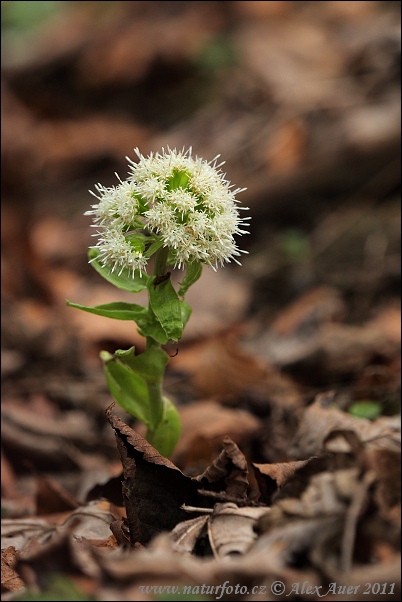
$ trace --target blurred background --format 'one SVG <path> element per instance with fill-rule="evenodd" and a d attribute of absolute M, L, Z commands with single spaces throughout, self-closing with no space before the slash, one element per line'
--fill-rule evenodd
<path fill-rule="evenodd" d="M 400 2 L 342 1 L 305 2 L 247 1 L 97 2 L 2 2 L 2 355 L 5 491 L 9 512 L 24 514 L 18 492 L 30 493 L 27 457 L 40 469 L 56 472 L 78 496 L 75 471 L 117 459 L 114 440 L 103 414 L 111 399 L 104 382 L 98 351 L 144 345 L 134 326 L 90 315 L 65 307 L 66 298 L 89 306 L 118 300 L 134 302 L 131 296 L 108 285 L 87 263 L 87 247 L 92 244 L 89 219 L 83 215 L 93 201 L 88 191 L 99 181 L 106 186 L 116 184 L 115 171 L 124 179 L 128 170 L 126 156 L 135 159 L 134 146 L 146 155 L 163 147 L 187 148 L 208 161 L 220 153 L 227 177 L 236 187 L 248 187 L 238 198 L 252 216 L 250 233 L 238 242 L 247 252 L 242 267 L 231 265 L 215 273 L 207 269 L 187 297 L 194 311 L 176 357 L 168 364 L 167 389 L 183 410 L 184 435 L 174 462 L 191 473 L 213 457 L 225 433 L 252 450 L 257 462 L 287 459 L 286 444 L 296 408 L 305 406 L 320 391 L 334 389 L 341 409 L 369 400 L 373 416 L 399 413 L 400 349 Z M 195 431 L 213 417 L 216 429 L 201 449 L 194 446 Z M 268 416 L 275 428 L 265 425 L 265 435 L 257 441 L 255 431 Z M 200 407 L 186 418 L 185 412 L 205 399 L 217 405 Z M 228 420 L 241 410 L 250 420 Z M 16 475 L 27 479 L 23 488 Z"/>

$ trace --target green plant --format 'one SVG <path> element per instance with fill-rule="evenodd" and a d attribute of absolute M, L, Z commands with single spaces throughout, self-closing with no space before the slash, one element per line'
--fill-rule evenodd
<path fill-rule="evenodd" d="M 204 264 L 215 268 L 237 258 L 241 252 L 236 245 L 233 235 L 247 233 L 240 228 L 249 218 L 240 218 L 235 196 L 241 189 L 234 190 L 217 165 L 217 157 L 210 163 L 191 155 L 191 149 L 184 151 L 169 150 L 143 157 L 137 149 L 138 163 L 131 161 L 129 177 L 110 189 L 98 184 L 94 195 L 98 201 L 86 215 L 92 215 L 98 243 L 89 249 L 89 261 L 99 274 L 118 288 L 136 293 L 147 289 L 149 298 L 148 307 L 120 302 L 93 307 L 89 307 L 67 301 L 68 305 L 95 314 L 121 320 L 132 320 L 136 322 L 140 334 L 146 338 L 146 351 L 136 356 L 134 347 L 128 350 L 117 350 L 113 355 L 105 351 L 101 352 L 108 387 L 116 401 L 130 414 L 147 426 L 147 439 L 162 455 L 169 456 L 176 444 L 180 434 L 180 421 L 176 407 L 163 393 L 163 377 L 169 357 L 162 348 L 169 340 L 179 341 L 192 310 L 185 301 L 185 293 L 200 278 Z M 186 273 L 176 290 L 172 283 L 170 269 L 185 269 Z M 150 264 L 154 268 L 148 274 Z"/>

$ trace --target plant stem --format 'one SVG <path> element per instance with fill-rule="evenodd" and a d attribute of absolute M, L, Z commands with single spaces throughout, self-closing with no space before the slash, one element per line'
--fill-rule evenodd
<path fill-rule="evenodd" d="M 158 425 L 162 419 L 164 406 L 163 401 L 163 376 L 157 383 L 148 383 L 148 389 L 151 414 L 155 419 L 155 424 Z M 168 254 L 169 251 L 167 247 L 161 247 L 155 255 L 155 261 L 153 275 L 157 278 L 164 275 L 166 271 Z M 161 347 L 161 345 L 152 337 L 147 336 L 146 339 L 146 351 L 156 347 Z M 152 444 L 154 434 L 155 430 L 148 428 L 146 439 Z M 149 304 L 148 309 L 151 316 L 154 315 L 150 301 Z"/>

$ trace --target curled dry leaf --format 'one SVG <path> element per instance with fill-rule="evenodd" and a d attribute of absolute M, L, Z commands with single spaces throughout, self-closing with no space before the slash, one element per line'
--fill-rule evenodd
<path fill-rule="evenodd" d="M 17 402 L 10 402 L 2 404 L 2 431 L 3 443 L 6 450 L 11 450 L 15 456 L 34 460 L 38 464 L 45 464 L 47 469 L 51 466 L 70 468 L 81 467 L 92 460 L 81 453 L 78 444 L 95 444 L 94 426 L 92 420 L 83 411 L 73 410 L 63 413 L 63 421 L 58 417 L 41 415 Z"/>
<path fill-rule="evenodd" d="M 257 531 L 265 533 L 254 547 L 267 545 L 271 548 L 278 539 L 284 540 L 282 530 L 302 534 L 304 525 L 307 534 L 309 525 L 321 525 L 311 541 L 298 541 L 294 538 L 290 545 L 286 544 L 282 556 L 289 561 L 294 553 L 308 555 L 313 566 L 327 574 L 335 581 L 339 575 L 349 573 L 356 562 L 371 563 L 378 541 L 389 550 L 388 558 L 393 559 L 398 547 L 397 536 L 400 526 L 400 494 L 396 489 L 396 482 L 391 483 L 389 479 L 395 479 L 397 470 L 396 465 L 400 464 L 399 453 L 394 449 L 371 447 L 360 441 L 355 431 L 334 430 L 325 440 L 326 454 L 320 459 L 324 462 L 319 473 L 311 475 L 298 497 L 286 497 L 286 489 L 295 485 L 306 477 L 303 473 L 309 466 L 308 462 L 293 474 L 292 480 L 285 484 L 280 497 L 271 508 L 271 512 L 258 521 Z M 373 510 L 376 505 L 380 508 L 381 520 Z"/>
<path fill-rule="evenodd" d="M 44 583 L 51 574 L 58 573 L 68 573 L 71 577 L 82 576 L 99 579 L 101 575 L 100 569 L 97 563 L 92 556 L 91 543 L 82 541 L 75 539 L 67 529 L 63 531 L 58 531 L 52 539 L 44 544 L 36 547 L 28 551 L 22 555 L 16 567 L 17 572 L 20 574 L 29 588 L 35 588 Z"/>
<path fill-rule="evenodd" d="M 196 505 L 197 500 L 196 485 L 190 478 L 185 476 L 173 463 L 159 454 L 146 440 L 111 413 L 114 403 L 107 410 L 106 415 L 116 435 L 117 444 L 123 467 L 124 480 L 123 485 L 123 496 L 126 509 L 132 544 L 138 542 L 146 543 L 157 533 L 171 529 L 182 520 L 186 518 L 185 512 L 181 508 L 182 504 Z"/>
<path fill-rule="evenodd" d="M 248 479 L 248 471 L 246 458 L 235 443 L 228 437 L 224 437 L 223 442 L 224 448 L 218 457 L 202 474 L 194 478 L 202 485 L 206 483 L 214 486 L 212 490 L 225 492 L 228 497 L 236 498 L 239 502 L 243 502 L 247 499 Z"/>
<path fill-rule="evenodd" d="M 314 457 L 307 460 L 268 464 L 252 464 L 257 481 L 261 494 L 262 501 L 269 504 L 286 483 L 302 468 L 303 468 L 317 458 Z"/>
<path fill-rule="evenodd" d="M 335 516 L 343 513 L 352 497 L 355 489 L 359 482 L 359 468 L 352 468 L 342 471 L 338 471 L 331 473 L 326 471 L 318 474 L 312 477 L 310 483 L 299 499 L 295 498 L 288 498 L 278 501 L 278 505 L 288 514 L 306 517 L 310 517 L 334 515 Z"/>
<path fill-rule="evenodd" d="M 2 526 L 1 545 L 2 549 L 11 546 L 21 552 L 25 549 L 31 540 L 35 539 L 39 544 L 44 543 L 51 538 L 55 530 L 55 525 L 51 523 L 46 519 L 34 517 L 29 518 L 13 519 L 2 519 Z"/>

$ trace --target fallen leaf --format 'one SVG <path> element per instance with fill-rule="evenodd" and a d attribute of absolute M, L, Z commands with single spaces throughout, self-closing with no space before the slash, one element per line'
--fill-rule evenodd
<path fill-rule="evenodd" d="M 200 538 L 209 519 L 208 514 L 203 516 L 199 516 L 193 519 L 187 520 L 180 523 L 170 532 L 170 536 L 174 544 L 174 547 L 178 552 L 191 554 L 193 551 L 197 541 Z"/>
<path fill-rule="evenodd" d="M 392 449 L 374 449 L 367 451 L 366 460 L 369 469 L 373 470 L 376 476 L 374 499 L 379 508 L 380 515 L 389 521 L 394 522 L 400 527 L 401 486 L 401 453 Z"/>
<path fill-rule="evenodd" d="M 232 557 L 236 555 L 244 555 L 257 537 L 253 528 L 259 518 L 270 510 L 265 507 L 246 507 L 238 508 L 236 504 L 230 503 L 217 503 L 213 509 L 205 509 L 206 516 L 202 516 L 183 522 L 176 526 L 170 534 L 174 545 L 174 549 L 181 552 L 192 553 L 198 540 L 207 533 L 213 555 L 217 558 Z M 193 508 L 185 506 L 186 511 L 197 511 L 202 512 L 203 508 Z"/>
<path fill-rule="evenodd" d="M 19 556 L 14 547 L 10 546 L 1 550 L 1 582 L 2 592 L 8 591 L 11 592 L 15 592 L 25 587 L 25 585 L 14 568 L 18 561 Z"/>
<path fill-rule="evenodd" d="M 307 144 L 307 130 L 306 125 L 301 117 L 283 121 L 266 141 L 267 147 L 264 157 L 268 168 L 271 172 L 290 172 L 303 163 Z"/>
<path fill-rule="evenodd" d="M 29 518 L 24 518 L 2 519 L 2 526 L 1 545 L 2 549 L 12 546 L 12 547 L 21 552 L 25 549 L 33 538 L 39 543 L 44 543 L 51 538 L 55 530 L 55 525 L 51 523 L 47 520 L 42 518 L 31 517 Z"/>
<path fill-rule="evenodd" d="M 67 511 L 79 507 L 80 505 L 76 499 L 61 485 L 53 478 L 49 475 L 37 474 L 36 479 L 37 483 L 36 502 L 36 514 L 40 516 Z"/>
<path fill-rule="evenodd" d="M 258 432 L 262 426 L 260 421 L 250 413 L 244 410 L 226 408 L 213 401 L 199 401 L 179 409 L 182 426 L 181 436 L 172 456 L 175 463 L 193 474 L 196 469 L 198 473 L 205 468 L 209 463 L 213 462 L 220 451 L 222 442 L 225 436 L 229 436 L 237 445 L 246 446 Z"/>
<path fill-rule="evenodd" d="M 320 454 L 324 441 L 333 430 L 350 430 L 356 433 L 361 441 L 371 447 L 399 449 L 400 443 L 400 422 L 393 427 L 387 426 L 387 420 L 382 418 L 372 421 L 350 415 L 332 406 L 333 394 L 318 395 L 313 404 L 306 408 L 301 419 L 298 430 L 292 443 L 291 452 L 292 456 L 300 458 Z"/>
<path fill-rule="evenodd" d="M 224 448 L 216 460 L 200 475 L 195 478 L 201 485 L 206 482 L 210 485 L 214 484 L 214 490 L 224 492 L 229 498 L 235 498 L 237 502 L 244 502 L 247 497 L 247 492 L 249 484 L 248 479 L 248 474 L 247 461 L 244 455 L 237 446 L 229 437 L 225 437 L 222 442 Z"/>
<path fill-rule="evenodd" d="M 267 374 L 267 369 L 264 362 L 241 351 L 237 333 L 227 332 L 203 340 L 181 350 L 177 357 L 172 362 L 172 368 L 190 374 L 192 384 L 202 395 L 215 397 L 241 393 L 265 381 Z"/>
<path fill-rule="evenodd" d="M 117 444 L 123 467 L 124 480 L 123 485 L 123 496 L 126 508 L 132 543 L 138 542 L 146 543 L 155 535 L 161 531 L 168 531 L 186 517 L 185 513 L 181 508 L 182 504 L 196 505 L 197 497 L 197 486 L 190 478 L 185 476 L 173 463 L 159 454 L 146 440 L 111 413 L 114 404 L 107 409 L 107 417 L 116 435 Z"/>
<path fill-rule="evenodd" d="M 111 536 L 110 523 L 120 517 L 114 506 L 108 502 L 96 500 L 78 508 L 72 511 L 51 514 L 45 517 L 38 517 L 7 519 L 2 519 L 2 548 L 12 546 L 24 556 L 32 554 L 46 544 L 50 544 L 59 537 L 60 533 L 69 532 L 75 540 L 106 540 Z"/>
<path fill-rule="evenodd" d="M 309 290 L 287 306 L 280 312 L 271 325 L 271 330 L 279 335 L 284 336 L 297 335 L 302 336 L 311 335 L 311 333 L 318 329 L 321 324 L 340 320 L 345 315 L 346 307 L 340 293 L 336 288 L 328 286 L 320 286 Z"/>
<path fill-rule="evenodd" d="M 211 547 L 215 558 L 223 558 L 235 555 L 244 555 L 252 545 L 257 536 L 253 528 L 259 518 L 270 511 L 264 507 L 245 507 L 239 508 L 233 503 L 215 504 L 214 510 L 208 521 L 208 534 Z"/>
<path fill-rule="evenodd" d="M 314 457 L 307 460 L 286 462 L 269 464 L 252 464 L 261 494 L 261 499 L 264 503 L 271 504 L 277 494 L 290 479 L 292 479 L 299 470 L 316 459 Z"/>

